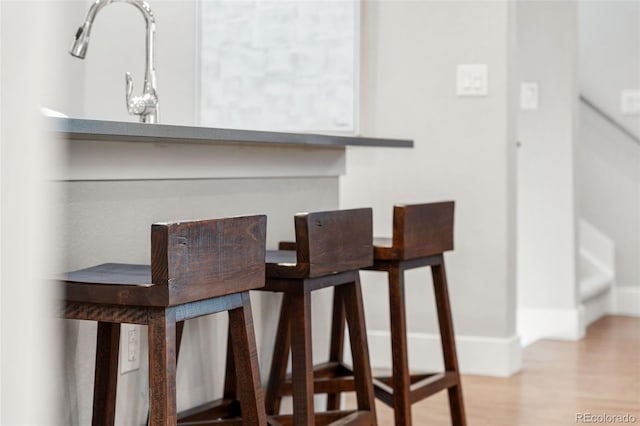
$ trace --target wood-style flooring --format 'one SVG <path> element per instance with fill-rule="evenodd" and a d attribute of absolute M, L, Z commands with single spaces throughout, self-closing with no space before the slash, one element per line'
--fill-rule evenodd
<path fill-rule="evenodd" d="M 640 425 L 640 318 L 608 316 L 599 320 L 589 327 L 585 338 L 579 341 L 562 341 L 544 340 L 536 342 L 524 349 L 522 372 L 508 378 L 500 378 L 463 375 L 463 392 L 469 426 L 528 426 L 577 425 L 577 413 L 589 413 L 595 416 L 605 414 L 635 416 L 636 424 Z M 413 425 L 450 425 L 446 393 L 442 392 L 413 406 Z M 377 402 L 379 425 L 393 425 L 392 409 Z M 348 405 L 353 405 L 353 399 L 348 399 Z"/>

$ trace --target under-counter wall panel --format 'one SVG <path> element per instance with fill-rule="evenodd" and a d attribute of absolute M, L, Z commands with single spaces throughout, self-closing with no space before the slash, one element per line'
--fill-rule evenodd
<path fill-rule="evenodd" d="M 155 222 L 188 219 L 197 219 L 257 213 L 268 214 L 268 247 L 275 248 L 280 239 L 294 237 L 293 216 L 296 212 L 338 208 L 338 177 L 314 178 L 231 179 L 132 181 L 92 181 L 58 183 L 66 188 L 67 234 L 63 242 L 69 268 L 78 268 L 106 261 L 148 263 L 150 259 L 150 225 Z"/>
<path fill-rule="evenodd" d="M 344 148 L 302 147 L 263 147 L 252 145 L 213 145 L 178 143 L 142 143 L 73 140 L 69 142 L 68 168 L 61 170 L 62 175 L 55 177 L 60 180 L 124 180 L 234 178 L 278 177 L 293 176 L 337 176 L 345 173 Z"/>

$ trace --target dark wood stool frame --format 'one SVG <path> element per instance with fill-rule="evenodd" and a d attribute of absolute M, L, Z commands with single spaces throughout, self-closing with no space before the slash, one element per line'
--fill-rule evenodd
<path fill-rule="evenodd" d="M 374 266 L 370 269 L 388 272 L 392 350 L 392 377 L 378 378 L 374 381 L 377 397 L 382 401 L 394 409 L 395 425 L 411 425 L 411 405 L 444 389 L 448 390 L 451 417 L 453 426 L 465 426 L 466 422 L 456 350 L 443 253 L 453 249 L 454 202 L 394 206 L 393 229 L 393 236 L 390 247 L 387 241 L 380 239 L 374 243 Z M 445 369 L 444 373 L 411 375 L 409 370 L 407 337 L 404 274 L 406 270 L 426 266 L 431 267 Z"/>
<path fill-rule="evenodd" d="M 210 423 L 217 424 L 267 425 L 263 393 L 261 386 L 249 294 L 249 290 L 264 286 L 266 216 L 242 217 L 153 225 L 151 235 L 151 267 L 144 265 L 107 264 L 69 273 L 63 280 L 66 291 L 65 318 L 98 321 L 97 344 L 92 425 L 114 425 L 115 413 L 120 322 L 148 325 L 150 409 L 149 425 L 154 426 L 176 425 L 176 367 L 177 351 L 176 340 L 181 333 L 180 321 L 220 312 L 229 311 L 229 331 L 228 370 L 234 366 L 238 384 L 228 385 L 237 390 L 242 410 L 242 418 Z M 226 381 L 233 382 L 227 373 Z"/>
<path fill-rule="evenodd" d="M 374 265 L 367 269 L 388 272 L 392 358 L 392 375 L 388 377 L 378 377 L 374 379 L 376 397 L 394 409 L 395 425 L 412 425 L 411 405 L 424 399 L 444 389 L 448 390 L 451 417 L 453 426 L 465 426 L 466 420 L 456 350 L 443 253 L 453 249 L 454 202 L 449 202 L 394 206 L 392 239 L 374 238 Z M 404 272 L 410 269 L 427 266 L 431 267 L 445 369 L 444 373 L 432 374 L 410 374 L 408 358 Z M 334 395 L 332 401 L 337 401 L 338 395 Z"/>
<path fill-rule="evenodd" d="M 371 374 L 359 274 L 359 269 L 373 264 L 372 229 L 372 209 L 355 209 L 338 211 L 299 214 L 295 216 L 296 243 L 292 246 L 286 243 L 280 248 L 295 248 L 295 251 L 267 251 L 266 286 L 261 290 L 284 293 L 266 397 L 266 410 L 273 424 L 292 424 L 298 426 L 327 425 L 376 425 L 375 400 Z M 329 361 L 313 368 L 311 341 L 311 292 L 328 287 L 334 287 L 332 341 L 340 343 L 331 345 Z M 313 393 L 333 394 L 337 391 L 356 391 L 357 409 L 348 411 L 331 410 L 315 413 Z M 353 360 L 353 379 L 343 379 L 340 373 L 347 370 L 342 361 L 345 321 L 348 326 Z M 286 395 L 293 395 L 293 416 L 278 416 L 281 398 Z M 292 372 L 290 376 L 285 375 L 291 348 Z"/>

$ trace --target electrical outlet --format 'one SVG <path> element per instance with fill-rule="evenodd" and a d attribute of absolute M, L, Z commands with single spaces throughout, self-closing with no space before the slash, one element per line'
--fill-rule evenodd
<path fill-rule="evenodd" d="M 485 64 L 465 64 L 457 66 L 457 96 L 484 96 L 488 95 L 488 66 Z"/>
<path fill-rule="evenodd" d="M 120 374 L 124 374 L 133 371 L 140 369 L 140 334 L 141 328 L 139 325 L 129 324 L 121 324 L 120 345 Z"/>

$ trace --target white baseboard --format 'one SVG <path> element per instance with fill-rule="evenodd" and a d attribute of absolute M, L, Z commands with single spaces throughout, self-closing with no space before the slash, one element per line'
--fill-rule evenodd
<path fill-rule="evenodd" d="M 581 305 L 584 309 L 584 322 L 586 328 L 592 323 L 605 316 L 611 314 L 613 303 L 613 290 L 609 288 L 602 292 L 583 301 Z"/>
<path fill-rule="evenodd" d="M 640 316 L 640 287 L 624 286 L 613 286 L 613 293 L 612 314 L 617 315 Z"/>
<path fill-rule="evenodd" d="M 525 346 L 539 339 L 545 338 L 549 339 L 570 340 L 578 340 L 584 336 L 586 328 L 585 310 L 583 306 L 572 309 L 532 308 L 521 307 L 517 309 L 517 326 L 518 334 L 522 339 Z"/>
<path fill-rule="evenodd" d="M 502 338 L 471 336 L 456 336 L 456 343 L 457 354 L 461 373 L 466 374 L 506 377 L 512 375 L 520 370 L 522 357 L 520 341 L 518 336 Z M 408 333 L 408 339 L 410 368 L 414 371 L 434 372 L 444 370 L 440 338 L 439 334 L 417 333 Z M 367 333 L 370 352 L 371 364 L 374 369 L 391 369 L 390 331 L 370 330 Z"/>

